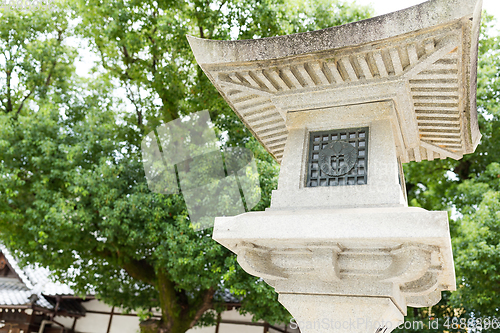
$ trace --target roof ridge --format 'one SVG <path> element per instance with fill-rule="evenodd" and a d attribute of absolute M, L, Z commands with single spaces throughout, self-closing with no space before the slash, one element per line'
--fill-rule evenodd
<path fill-rule="evenodd" d="M 34 285 L 25 272 L 19 265 L 17 260 L 5 246 L 4 244 L 0 243 L 0 252 L 2 252 L 6 259 L 8 264 L 26 286 L 27 288 L 32 289 L 34 288 Z"/>

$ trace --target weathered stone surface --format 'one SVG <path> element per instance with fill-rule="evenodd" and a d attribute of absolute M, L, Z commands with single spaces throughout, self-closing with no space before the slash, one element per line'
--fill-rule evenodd
<path fill-rule="evenodd" d="M 453 259 L 446 212 L 432 212 L 412 207 L 333 209 L 311 210 L 280 210 L 248 213 L 235 217 L 217 218 L 214 239 L 238 254 L 238 262 L 250 274 L 262 277 L 280 293 L 317 294 L 344 296 L 374 296 L 390 298 L 405 315 L 407 306 L 422 307 L 432 305 L 440 299 L 439 292 L 443 290 L 455 290 Z"/>
<path fill-rule="evenodd" d="M 381 297 L 348 297 L 326 296 L 319 296 L 288 294 L 280 294 L 279 301 L 286 306 L 294 317 L 296 323 L 300 326 L 301 332 L 314 333 L 336 332 L 349 333 L 364 333 L 385 332 L 390 331 L 403 322 L 403 316 L 390 299 Z"/>
<path fill-rule="evenodd" d="M 239 263 L 244 270 L 251 274 L 262 278 L 279 293 L 279 300 L 292 314 L 304 333 L 333 332 L 364 332 L 373 333 L 383 329 L 389 332 L 402 322 L 408 306 L 415 307 L 427 307 L 436 304 L 441 298 L 441 290 L 455 290 L 455 278 L 447 212 L 430 212 L 420 208 L 409 207 L 359 208 L 351 209 L 273 209 L 263 212 L 252 212 L 233 217 L 216 218 L 213 238 L 237 254 Z M 345 322 L 355 322 L 357 326 L 339 327 Z"/>
<path fill-rule="evenodd" d="M 367 104 L 327 108 L 320 110 L 288 113 L 287 118 L 289 133 L 280 172 L 278 190 L 273 192 L 271 209 L 304 208 L 319 208 L 324 207 L 333 208 L 406 205 L 405 194 L 399 183 L 399 173 L 397 153 L 398 137 L 394 134 L 396 125 L 393 121 L 394 108 L 392 102 L 380 102 Z M 370 127 L 368 142 L 368 184 L 361 186 L 311 187 L 306 187 L 309 133 L 329 129 L 352 128 L 355 127 Z"/>
<path fill-rule="evenodd" d="M 213 41 L 188 37 L 197 61 L 228 103 L 266 148 L 278 161 L 282 160 L 285 145 L 289 132 L 286 123 L 287 113 L 330 107 L 389 100 L 395 104 L 395 117 L 402 141 L 397 153 L 402 162 L 428 160 L 450 157 L 458 159 L 467 153 L 473 152 L 480 139 L 475 101 L 477 56 L 477 46 L 481 8 L 481 0 L 432 0 L 407 9 L 371 19 L 313 32 L 254 40 L 234 41 Z"/>
<path fill-rule="evenodd" d="M 428 307 L 440 301 L 442 290 L 455 290 L 455 277 L 447 212 L 432 212 L 408 206 L 401 163 L 450 157 L 457 159 L 474 150 L 480 139 L 475 102 L 477 49 L 481 0 L 432 0 L 411 8 L 372 19 L 309 33 L 248 41 L 207 41 L 190 37 L 190 42 L 198 62 L 226 100 L 254 134 L 281 164 L 278 189 L 273 192 L 271 207 L 264 212 L 254 212 L 216 219 L 213 238 L 237 254 L 240 265 L 249 273 L 262 278 L 280 294 L 279 299 L 296 319 L 303 333 L 336 332 L 389 332 L 403 320 L 407 307 Z M 346 177 L 357 175 L 361 166 L 367 173 L 361 185 L 307 187 L 308 172 L 321 182 L 318 153 L 327 154 L 328 143 L 314 143 L 311 134 L 337 130 L 347 131 L 352 128 L 366 128 L 367 159 L 361 157 L 359 146 L 346 134 L 342 143 L 356 148 L 357 157 Z M 331 164 L 338 166 L 337 153 Z M 329 163 L 324 156 L 321 163 Z"/>

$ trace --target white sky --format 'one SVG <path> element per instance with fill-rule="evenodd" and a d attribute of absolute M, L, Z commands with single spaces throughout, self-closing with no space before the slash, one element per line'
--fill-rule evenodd
<path fill-rule="evenodd" d="M 367 5 L 371 4 L 375 10 L 376 15 L 381 15 L 409 7 L 425 2 L 425 0 L 405 0 L 401 1 L 391 0 L 356 0 L 356 3 L 360 5 Z M 483 0 L 483 9 L 486 9 L 488 13 L 493 15 L 497 18 L 500 18 L 500 0 Z"/>

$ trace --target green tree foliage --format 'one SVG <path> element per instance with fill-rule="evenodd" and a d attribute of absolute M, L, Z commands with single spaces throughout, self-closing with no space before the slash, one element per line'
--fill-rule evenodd
<path fill-rule="evenodd" d="M 476 325 L 475 319 L 491 319 L 499 316 L 500 306 L 500 217 L 499 213 L 500 207 L 500 135 L 500 41 L 497 32 L 493 30 L 494 18 L 484 13 L 479 48 L 477 103 L 480 129 L 483 136 L 480 144 L 474 154 L 464 156 L 462 160 L 456 161 L 448 159 L 429 162 L 411 163 L 405 167 L 407 185 L 411 204 L 433 210 L 449 210 L 451 218 L 450 222 L 457 280 L 457 292 L 445 293 L 442 301 L 430 309 L 420 309 L 411 314 L 410 320 L 421 320 L 428 324 L 428 317 L 432 316 L 440 320 L 439 329 L 454 331 L 463 331 Z M 445 327 L 446 317 L 470 320 L 468 324 L 456 327 Z M 424 330 L 433 330 L 426 326 Z M 486 331 L 492 330 L 492 325 Z"/>
<path fill-rule="evenodd" d="M 459 288 L 452 298 L 453 304 L 464 309 L 478 317 L 500 316 L 500 217 L 499 213 L 500 177 L 500 106 L 500 40 L 497 34 L 491 37 L 486 35 L 482 38 L 480 46 L 481 55 L 479 60 L 478 89 L 478 109 L 481 115 L 481 130 L 483 137 L 477 152 L 466 161 L 467 176 L 461 179 L 454 194 L 453 203 L 456 207 L 457 211 L 464 215 L 456 222 L 457 236 L 454 241 L 457 272 L 457 281 Z M 485 21 L 485 27 L 492 27 L 493 23 L 492 17 L 488 17 Z"/>
<path fill-rule="evenodd" d="M 275 292 L 261 280 L 245 273 L 239 266 L 234 255 L 211 239 L 211 230 L 192 231 L 182 196 L 155 194 L 148 189 L 141 161 L 140 145 L 142 137 L 161 124 L 194 111 L 208 109 L 221 137 L 227 138 L 227 144 L 251 147 L 257 159 L 263 196 L 256 210 L 269 206 L 271 190 L 275 188 L 279 167 L 250 135 L 195 63 L 186 39 L 185 34 L 217 39 L 264 37 L 321 28 L 367 17 L 370 10 L 334 1 L 318 0 L 296 1 L 274 0 L 175 0 L 78 0 L 70 3 L 54 6 L 54 12 L 23 13 L 16 11 L 0 13 L 0 73 L 3 83 L 0 87 L 0 238 L 27 263 L 40 263 L 55 271 L 59 279 L 71 282 L 77 292 L 84 294 L 91 291 L 110 304 L 131 309 L 161 308 L 162 321 L 143 328 L 144 331 L 183 332 L 194 326 L 212 323 L 216 312 L 223 308 L 223 292 L 228 290 L 242 301 L 241 312 L 253 314 L 255 318 L 277 323 L 287 320 L 289 315 L 277 301 Z M 68 41 L 75 36 L 87 40 L 99 57 L 90 80 L 75 75 L 76 50 L 68 46 Z M 118 88 L 125 92 L 127 103 L 122 103 L 114 92 Z"/>

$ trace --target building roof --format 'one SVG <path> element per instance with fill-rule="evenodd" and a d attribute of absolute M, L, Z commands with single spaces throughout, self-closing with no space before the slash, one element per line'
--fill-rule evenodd
<path fill-rule="evenodd" d="M 15 258 L 11 253 L 4 245 L 0 243 L 0 257 L 3 255 L 7 261 L 8 266 L 13 272 L 7 277 L 0 277 L 0 308 L 5 307 L 24 307 L 28 308 L 33 306 L 50 312 L 54 312 L 59 298 L 59 302 L 58 315 L 81 316 L 85 315 L 86 310 L 81 304 L 80 299 L 74 295 L 73 290 L 67 285 L 52 281 L 50 277 L 51 271 L 46 268 L 35 265 L 28 266 L 21 268 Z M 216 295 L 230 307 L 238 307 L 242 300 L 232 294 L 226 289 Z M 89 295 L 86 297 L 92 299 L 94 295 Z"/>
<path fill-rule="evenodd" d="M 21 268 L 15 258 L 7 248 L 2 244 L 0 244 L 0 253 L 6 259 L 8 268 L 12 273 L 7 277 L 0 277 L 0 308 L 5 307 L 35 307 L 42 310 L 55 311 L 55 307 L 59 296 L 73 296 L 74 292 L 68 285 L 53 281 L 50 277 L 51 271 L 44 267 L 37 265 L 32 265 Z M 66 313 L 78 316 L 84 314 L 84 309 L 76 300 L 59 300 L 59 305 L 58 312 L 62 313 Z"/>

